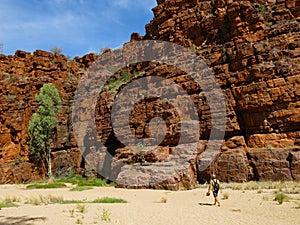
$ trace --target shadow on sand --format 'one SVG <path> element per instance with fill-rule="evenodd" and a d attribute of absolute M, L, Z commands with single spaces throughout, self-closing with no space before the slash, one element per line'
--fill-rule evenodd
<path fill-rule="evenodd" d="M 198 203 L 199 205 L 204 206 L 213 206 L 213 204 L 211 203 Z M 1 224 L 0 223 L 0 225 L 1 225 Z"/>
<path fill-rule="evenodd" d="M 29 217 L 25 216 L 17 217 L 8 217 L 0 216 L 0 225 L 32 225 L 36 223 L 34 222 L 41 221 L 45 221 L 46 219 L 46 217 Z"/>

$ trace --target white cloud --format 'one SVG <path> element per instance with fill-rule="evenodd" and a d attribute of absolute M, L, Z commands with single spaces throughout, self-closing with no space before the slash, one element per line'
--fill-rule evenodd
<path fill-rule="evenodd" d="M 81 55 L 86 52 L 95 51 L 106 46 L 113 48 L 119 46 L 128 41 L 131 33 L 144 31 L 144 26 L 148 21 L 151 16 L 151 10 L 156 4 L 156 0 L 103 0 L 99 1 L 83 0 L 55 0 L 51 1 L 29 0 L 25 1 L 21 0 L 15 0 L 18 4 L 9 0 L 0 0 L 0 40 L 4 45 L 4 52 L 7 54 L 13 54 L 16 49 L 21 49 L 29 51 L 40 49 L 48 50 L 51 46 L 56 45 L 63 48 L 63 53 L 70 55 L 78 54 Z"/>

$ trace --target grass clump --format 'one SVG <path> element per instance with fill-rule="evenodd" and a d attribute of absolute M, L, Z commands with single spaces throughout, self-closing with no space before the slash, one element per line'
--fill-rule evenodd
<path fill-rule="evenodd" d="M 90 186 L 79 186 L 77 187 L 71 188 L 70 191 L 80 191 L 91 190 L 94 188 Z"/>
<path fill-rule="evenodd" d="M 61 203 L 64 204 L 74 204 L 87 203 L 86 201 L 80 200 L 65 200 Z"/>
<path fill-rule="evenodd" d="M 106 209 L 104 209 L 102 210 L 101 219 L 102 221 L 111 222 L 111 217 L 110 219 L 111 215 L 111 214 L 110 210 Z"/>
<path fill-rule="evenodd" d="M 300 201 L 295 201 L 295 204 L 298 206 L 295 208 L 300 209 Z"/>
<path fill-rule="evenodd" d="M 76 200 L 65 200 L 60 203 L 64 204 L 72 204 L 89 203 L 93 204 L 104 203 L 127 203 L 127 201 L 122 199 L 118 198 L 102 197 L 104 198 L 98 198 L 94 200 L 90 201 Z"/>
<path fill-rule="evenodd" d="M 45 183 L 45 182 L 30 184 L 25 187 L 28 189 L 44 189 L 61 188 L 66 187 L 65 183 L 57 182 L 53 181 L 55 182 L 51 182 Z"/>
<path fill-rule="evenodd" d="M 88 208 L 84 205 L 78 204 L 76 207 L 76 208 L 78 211 L 78 212 L 82 213 L 86 213 L 87 209 Z"/>
<path fill-rule="evenodd" d="M 269 197 L 268 196 L 264 196 L 262 197 L 263 201 L 269 201 Z"/>
<path fill-rule="evenodd" d="M 98 198 L 94 200 L 91 202 L 89 203 L 127 203 L 127 201 L 119 198 L 112 198 L 108 197 L 104 197 L 102 198 Z"/>
<path fill-rule="evenodd" d="M 18 207 L 18 204 L 17 206 L 16 202 L 20 202 L 20 198 L 19 198 L 15 196 L 6 196 L 0 203 L 0 209 L 4 208 L 13 207 Z"/>
<path fill-rule="evenodd" d="M 162 197 L 160 201 L 160 203 L 167 203 L 167 197 Z"/>
<path fill-rule="evenodd" d="M 223 198 L 223 199 L 227 200 L 229 198 L 229 194 L 226 192 L 225 192 L 222 194 Z"/>
<path fill-rule="evenodd" d="M 261 189 L 260 189 L 256 191 L 258 192 L 256 193 L 260 194 L 264 191 Z"/>
<path fill-rule="evenodd" d="M 42 196 L 44 195 L 40 195 L 36 196 L 31 196 L 31 197 L 26 199 L 25 204 L 39 205 L 43 205 L 54 204 L 59 203 L 60 204 L 64 202 L 63 198 L 62 196 L 52 195 Z"/>
<path fill-rule="evenodd" d="M 92 186 L 100 187 L 103 186 L 114 186 L 115 184 L 105 179 L 91 178 L 84 178 L 81 176 L 73 174 L 73 175 L 66 177 L 56 178 L 58 179 L 52 178 L 54 177 L 49 178 L 49 180 L 41 182 L 31 184 L 27 185 L 26 189 L 39 189 L 58 188 L 62 188 L 66 187 L 66 183 L 70 183 L 71 184 L 81 188 L 75 188 L 70 190 L 73 191 L 77 191 L 90 190 Z"/>
<path fill-rule="evenodd" d="M 0 202 L 0 210 L 3 208 L 14 207 L 18 207 L 18 205 L 12 202 L 8 202 L 2 201 L 4 202 Z"/>
<path fill-rule="evenodd" d="M 81 219 L 77 218 L 76 223 L 77 224 L 83 224 L 83 221 Z"/>
<path fill-rule="evenodd" d="M 280 204 L 281 204 L 285 201 L 288 201 L 290 199 L 286 194 L 282 193 L 278 193 L 275 195 L 275 199 L 274 200 L 278 202 Z"/>
<path fill-rule="evenodd" d="M 248 182 L 244 188 L 246 190 L 257 190 L 261 189 L 261 187 L 260 183 L 252 181 L 251 181 L 249 182 Z"/>
<path fill-rule="evenodd" d="M 58 179 L 57 182 L 64 183 L 72 183 L 70 184 L 76 185 L 80 187 L 87 187 L 94 186 L 98 187 L 103 186 L 113 186 L 116 184 L 112 183 L 109 183 L 109 181 L 105 179 L 91 178 L 85 178 L 81 176 L 77 175 L 72 175 L 68 177 L 63 177 Z"/>

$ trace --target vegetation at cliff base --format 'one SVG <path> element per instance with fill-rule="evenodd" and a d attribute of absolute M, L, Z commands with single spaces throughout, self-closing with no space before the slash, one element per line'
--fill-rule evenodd
<path fill-rule="evenodd" d="M 44 84 L 40 91 L 36 96 L 36 100 L 41 104 L 38 108 L 38 112 L 33 114 L 28 126 L 29 135 L 30 137 L 29 146 L 30 154 L 34 157 L 36 161 L 40 162 L 44 168 L 47 172 L 49 177 L 52 176 L 51 159 L 51 145 L 55 136 L 56 132 L 56 127 L 58 124 L 58 120 L 57 115 L 61 108 L 62 101 L 58 90 L 53 83 L 47 83 L 49 84 Z"/>

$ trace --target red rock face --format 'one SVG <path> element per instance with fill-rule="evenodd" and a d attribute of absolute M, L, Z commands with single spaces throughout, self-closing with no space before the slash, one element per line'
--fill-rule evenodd
<path fill-rule="evenodd" d="M 76 58 L 72 61 L 68 60 L 65 56 L 37 50 L 32 54 L 22 51 L 17 51 L 14 56 L 8 56 L 0 55 L 0 74 L 1 78 L 0 83 L 0 97 L 1 101 L 0 110 L 0 167 L 3 168 L 0 178 L 0 183 L 26 182 L 41 179 L 45 177 L 43 170 L 33 162 L 29 165 L 28 140 L 28 124 L 33 113 L 37 111 L 38 105 L 35 96 L 44 83 L 52 82 L 59 88 L 63 102 L 63 106 L 59 118 L 59 125 L 55 142 L 53 145 L 54 166 L 57 166 L 54 170 L 56 174 L 63 174 L 67 172 L 68 167 L 73 167 L 75 172 L 80 170 L 81 155 L 73 152 L 76 145 L 72 132 L 71 119 L 71 110 L 70 108 L 77 82 L 83 72 L 90 63 L 96 59 L 96 55 L 87 55 L 81 58 Z M 59 160 L 63 157 L 64 158 L 58 166 L 55 159 Z M 64 151 L 69 153 L 63 156 Z M 58 153 L 63 150 L 62 154 Z M 22 175 L 15 175 L 19 173 Z M 5 175 L 6 173 L 11 175 Z"/>
<path fill-rule="evenodd" d="M 0 183 L 27 181 L 44 178 L 43 172 L 30 176 L 31 169 L 25 169 L 26 179 L 17 176 L 13 165 L 26 163 L 26 168 L 31 168 L 28 163 L 28 135 L 27 130 L 28 122 L 38 106 L 34 97 L 44 83 L 51 82 L 59 86 L 63 99 L 63 110 L 60 116 L 57 138 L 53 146 L 53 163 L 55 173 L 59 175 L 65 174 L 72 169 L 79 174 L 83 166 L 96 168 L 104 173 L 113 173 L 119 187 L 133 188 L 190 189 L 198 182 L 204 182 L 215 172 L 223 182 L 243 182 L 249 180 L 299 180 L 300 121 L 300 24 L 300 2 L 295 0 L 283 1 L 242 1 L 220 0 L 208 1 L 158 0 L 158 6 L 153 9 L 154 18 L 146 27 L 146 35 L 142 37 L 135 33 L 131 37 L 132 42 L 149 39 L 169 41 L 186 47 L 203 58 L 207 65 L 212 68 L 216 78 L 225 95 L 227 110 L 225 139 L 215 161 L 203 171 L 200 165 L 208 160 L 203 156 L 211 130 L 211 116 L 210 107 L 200 86 L 182 71 L 164 64 L 154 63 L 139 63 L 129 66 L 118 72 L 107 84 L 107 90 L 100 93 L 96 111 L 97 131 L 93 131 L 85 137 L 90 140 L 84 155 L 89 163 L 83 161 L 74 139 L 71 121 L 72 102 L 79 77 L 98 57 L 92 54 L 69 61 L 64 56 L 40 51 L 36 51 L 33 55 L 19 50 L 14 56 L 0 55 L 0 100 L 0 169 Z M 139 138 L 146 138 L 150 135 L 148 121 L 157 116 L 166 120 L 166 137 L 157 150 L 136 151 L 118 141 L 113 132 L 110 115 L 115 96 L 132 79 L 154 75 L 173 80 L 189 94 L 196 107 L 199 118 L 189 121 L 200 128 L 199 134 L 188 133 L 179 152 L 174 150 L 183 131 L 178 124 L 180 120 L 173 106 L 165 103 L 162 99 L 150 99 L 137 102 L 130 115 L 129 122 L 133 133 Z M 107 162 L 105 168 L 98 168 L 97 160 L 106 160 L 106 150 L 94 148 L 100 140 L 115 157 Z M 125 71 L 136 75 L 117 87 L 113 86 Z M 173 175 L 169 176 L 169 169 L 179 157 L 180 163 Z M 83 109 L 78 114 L 78 120 L 84 121 L 88 119 Z M 199 139 L 198 147 L 193 146 L 190 140 L 196 135 Z M 120 167 L 120 162 L 127 164 Z M 5 173 L 12 174 L 4 177 Z"/>
<path fill-rule="evenodd" d="M 299 1 L 182 1 L 158 1 L 158 6 L 153 9 L 155 17 L 146 27 L 147 33 L 145 38 L 171 41 L 190 48 L 205 59 L 207 64 L 212 67 L 219 83 L 226 94 L 228 119 L 225 141 L 217 160 L 206 171 L 198 172 L 199 177 L 203 181 L 209 178 L 209 173 L 216 172 L 223 181 L 242 181 L 250 179 L 260 180 L 297 179 L 298 175 L 291 175 L 299 163 L 297 157 L 300 122 L 299 117 L 299 74 L 300 69 L 299 24 L 299 13 L 300 5 Z M 234 145 L 231 140 L 239 135 L 244 141 L 243 147 Z M 266 159 L 271 163 L 265 163 Z"/>

